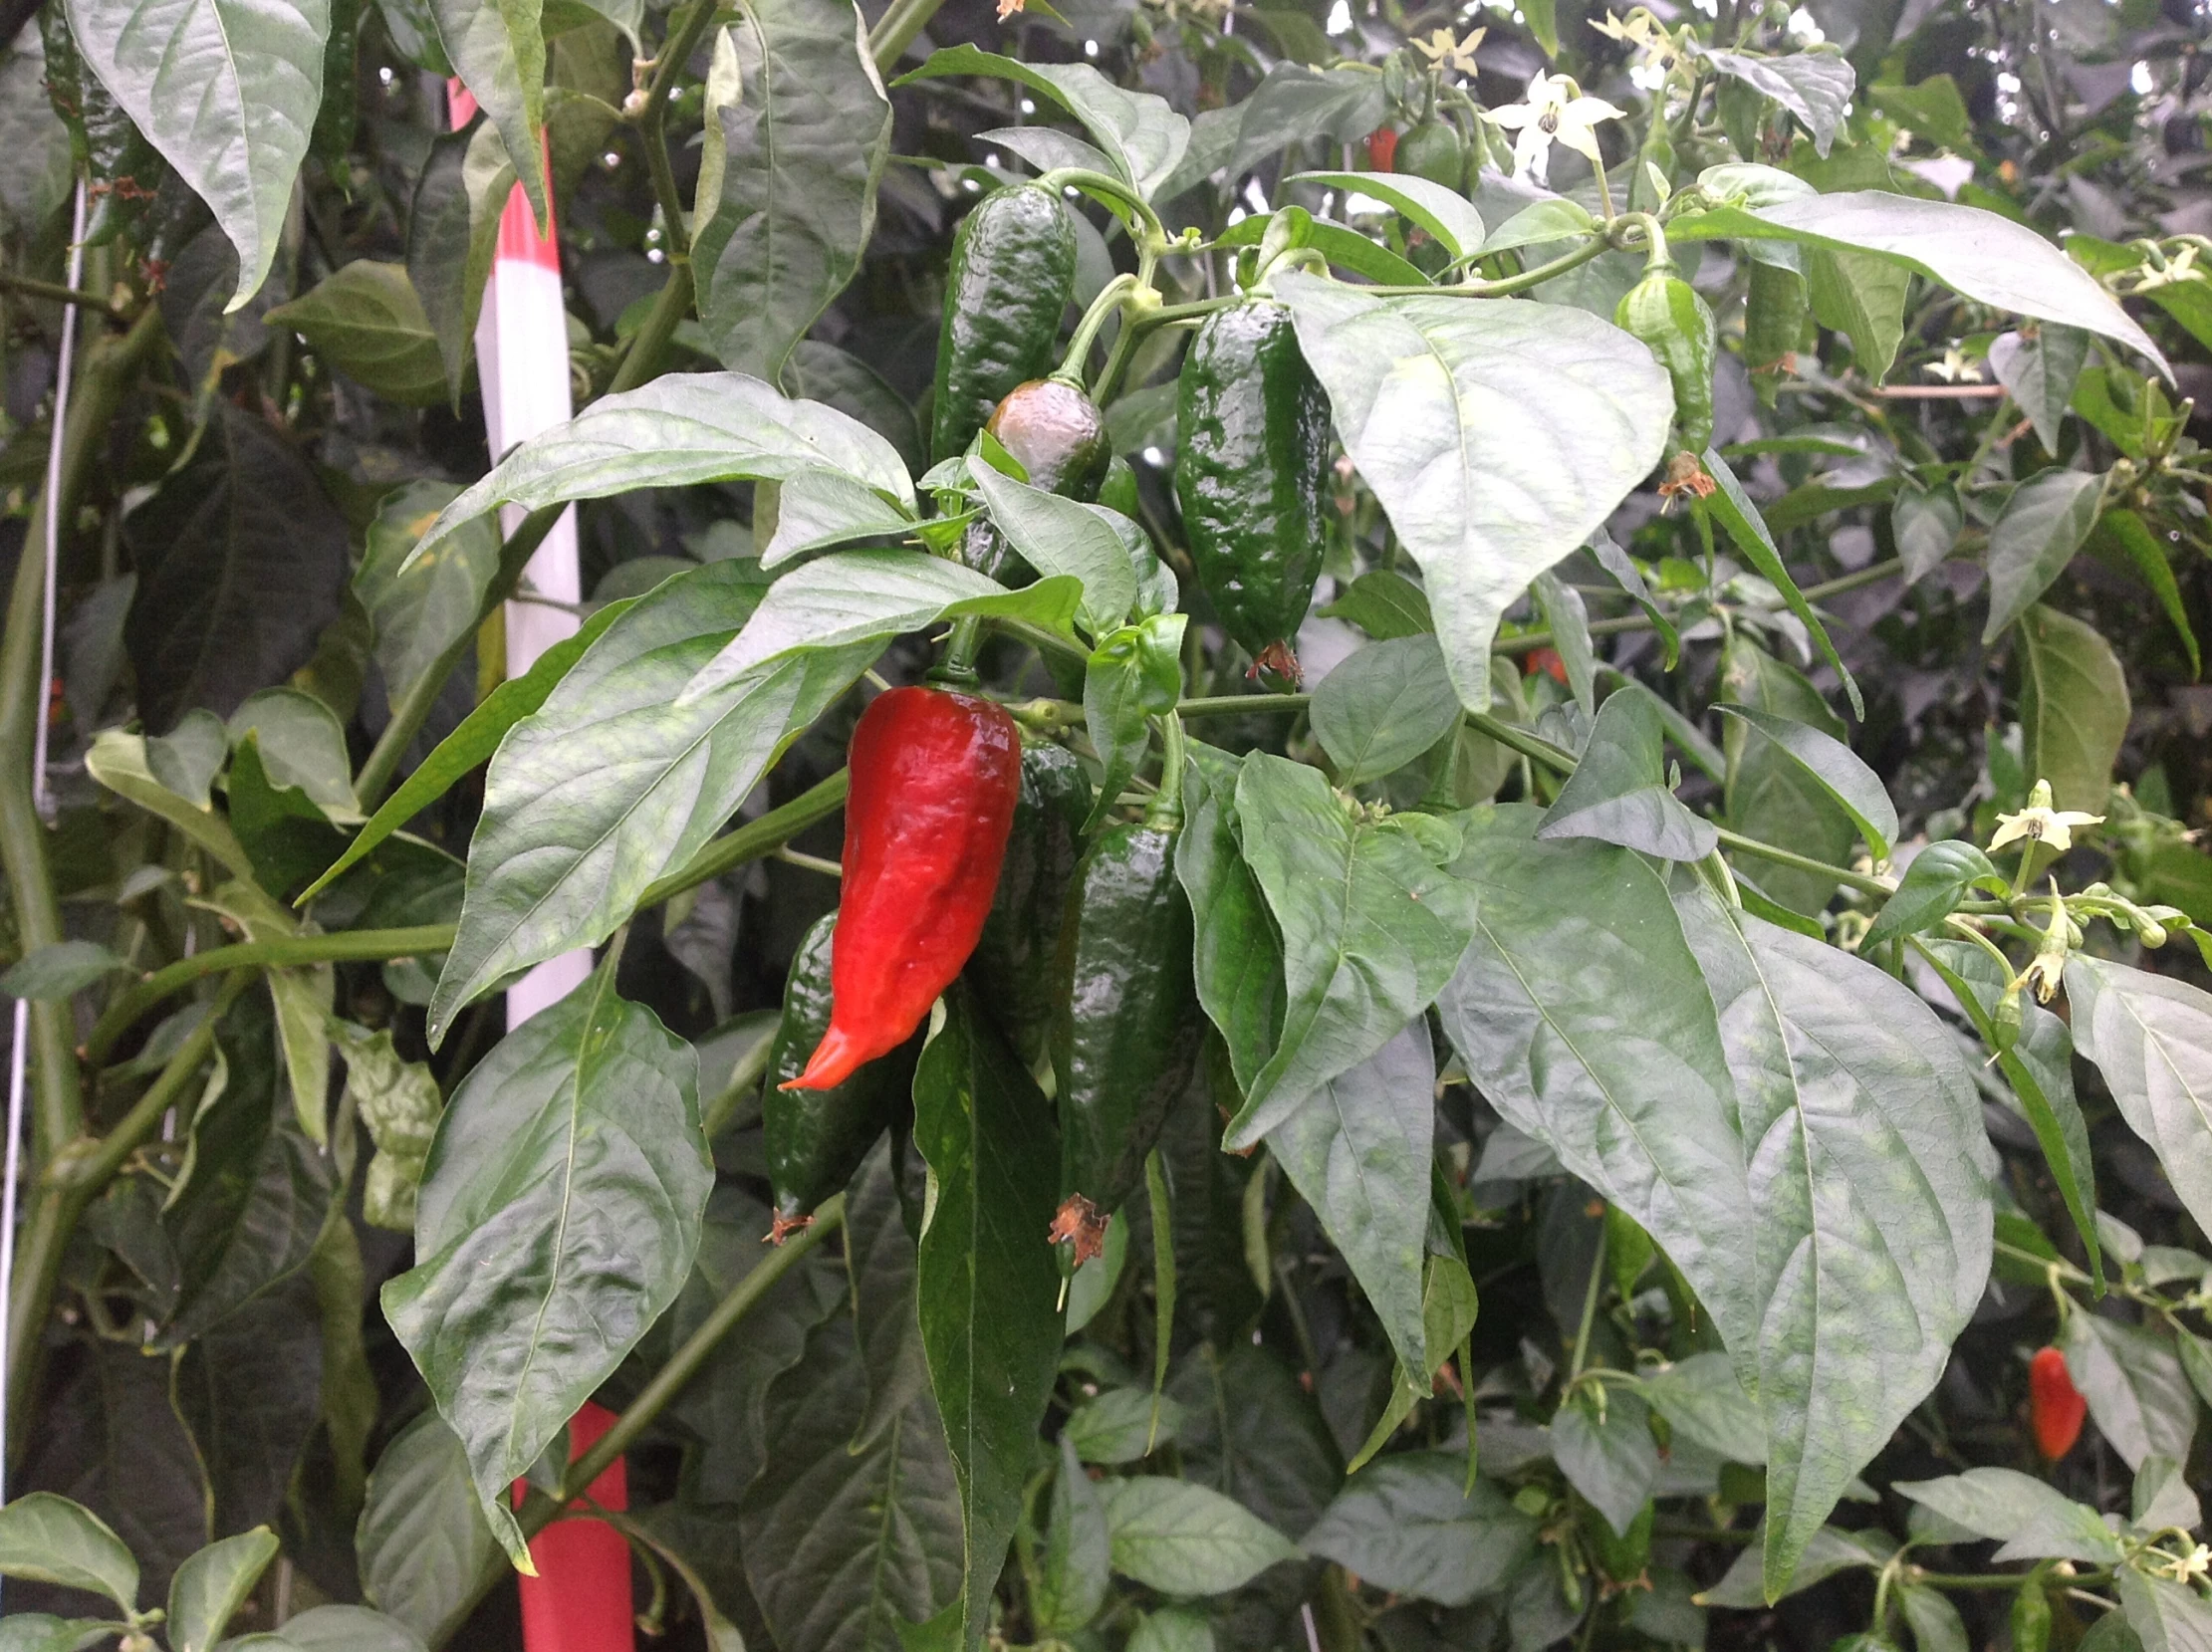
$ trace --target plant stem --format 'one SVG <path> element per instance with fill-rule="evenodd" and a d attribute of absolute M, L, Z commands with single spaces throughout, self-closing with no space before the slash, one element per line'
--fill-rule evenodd
<path fill-rule="evenodd" d="M 702 1109 L 702 1132 L 709 1143 L 737 1124 L 747 1100 L 757 1094 L 759 1083 L 768 1069 L 776 1041 L 772 1030 L 763 1035 L 734 1065 L 720 1093 Z"/>
<path fill-rule="evenodd" d="M 149 305 L 126 334 L 103 336 L 91 343 L 68 409 L 55 494 L 41 496 L 31 516 L 14 580 L 0 649 L 0 855 L 19 945 L 25 954 L 65 938 L 47 862 L 47 831 L 37 812 L 34 756 L 39 723 L 48 713 L 48 684 L 41 679 L 46 544 L 49 521 L 66 526 L 73 520 L 97 443 L 112 422 L 128 380 L 162 335 L 158 309 Z M 45 1165 L 83 1126 L 82 1100 L 69 1003 L 39 1000 L 30 1007 L 34 1141 L 38 1164 Z"/>
<path fill-rule="evenodd" d="M 1816 602 L 1895 577 L 1902 572 L 1902 559 L 1891 559 L 1827 582 L 1803 589 L 1802 593 L 1809 602 Z M 1654 628 L 1649 615 L 1638 613 L 1593 621 L 1588 626 L 1591 636 L 1617 634 Z M 1557 643 L 1549 630 L 1522 634 L 1495 643 L 1492 652 L 1515 657 Z"/>
<path fill-rule="evenodd" d="M 406 751 L 433 708 L 451 674 L 476 639 L 478 625 L 512 592 L 531 557 L 568 507 L 556 504 L 530 514 L 501 546 L 499 565 L 477 608 L 476 617 L 410 686 L 357 777 L 356 790 L 363 809 L 372 811 L 390 788 Z"/>
<path fill-rule="evenodd" d="M 520 1524 L 528 1535 L 535 1535 L 636 1440 L 695 1376 L 721 1340 L 758 1304 L 773 1287 L 819 1245 L 845 1225 L 845 1195 L 839 1194 L 817 1208 L 810 1223 L 759 1263 L 720 1302 L 599 1440 L 567 1469 L 559 1498 L 538 1500 L 522 1513 Z"/>
<path fill-rule="evenodd" d="M 207 975 L 229 969 L 271 967 L 323 962 L 380 960 L 439 953 L 453 945 L 455 925 L 435 924 L 400 929 L 344 931 L 326 935 L 302 935 L 233 944 L 198 953 L 157 971 L 121 994 L 99 1020 L 83 1046 L 84 1060 L 95 1067 L 101 1065 L 119 1038 L 159 1002 Z"/>
<path fill-rule="evenodd" d="M 56 283 L 0 271 L 0 290 L 15 292 L 26 297 L 73 305 L 96 312 L 113 320 L 121 321 L 125 319 L 109 300 L 95 294 Z"/>
<path fill-rule="evenodd" d="M 1582 1375 L 1587 1361 L 1590 1341 L 1601 1293 L 1606 1261 L 1605 1234 L 1600 1229 L 1600 1242 L 1593 1259 L 1591 1273 L 1568 1375 L 1569 1387 Z"/>
<path fill-rule="evenodd" d="M 1839 882 L 1859 892 L 1881 896 L 1885 899 L 1896 891 L 1880 879 L 1838 866 L 1720 827 L 1716 827 L 1721 843 L 1742 853 L 1826 877 L 1833 877 Z"/>
<path fill-rule="evenodd" d="M 840 770 L 793 800 L 705 845 L 686 865 L 650 884 L 635 903 L 638 910 L 653 906 L 739 866 L 768 855 L 807 827 L 835 814 L 843 806 L 850 784 L 849 770 Z"/>
<path fill-rule="evenodd" d="M 67 1155 L 46 1174 L 83 1191 L 89 1198 L 100 1191 L 158 1124 L 162 1115 L 175 1103 L 212 1048 L 216 1027 L 227 1010 L 257 977 L 251 968 L 235 968 L 224 982 L 209 1012 L 178 1046 L 155 1079 L 98 1144 L 82 1155 Z"/>
<path fill-rule="evenodd" d="M 1516 275 L 1492 280 L 1471 280 L 1450 286 L 1378 286 L 1361 289 L 1364 294 L 1381 297 L 1444 297 L 1490 299 L 1509 297 L 1525 292 L 1595 259 L 1612 248 L 1609 239 L 1599 232 L 1570 252 Z"/>
<path fill-rule="evenodd" d="M 665 138 L 666 110 L 675 85 L 717 11 L 717 0 L 694 0 L 690 8 L 670 28 L 658 54 L 654 74 L 637 121 L 656 197 L 663 215 L 667 254 L 672 265 L 687 266 L 691 246 L 684 205 L 676 185 Z M 708 132 L 707 141 L 719 141 L 719 132 Z"/>
<path fill-rule="evenodd" d="M 657 375 L 673 333 L 690 310 L 695 291 L 695 280 L 688 256 L 681 261 L 672 261 L 667 279 L 653 307 L 629 342 L 606 392 L 612 395 L 633 389 Z"/>
<path fill-rule="evenodd" d="M 928 24 L 944 0 L 892 0 L 892 3 L 868 35 L 867 47 L 879 73 L 887 75 L 902 57 L 906 49 Z"/>
<path fill-rule="evenodd" d="M 1274 713 L 1293 713 L 1307 709 L 1313 699 L 1311 694 L 1295 693 L 1291 694 L 1260 694 L 1202 697 L 1182 700 L 1176 708 L 1178 716 L 1185 719 L 1218 715 L 1232 715 L 1255 712 Z"/>

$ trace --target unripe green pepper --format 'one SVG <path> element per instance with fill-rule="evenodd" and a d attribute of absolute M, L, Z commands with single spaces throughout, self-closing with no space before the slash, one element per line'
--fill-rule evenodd
<path fill-rule="evenodd" d="M 1394 170 L 1401 174 L 1417 176 L 1456 191 L 1461 187 L 1464 168 L 1464 146 L 1459 133 L 1449 121 L 1433 118 L 1417 124 L 1398 141 L 1394 156 Z"/>
<path fill-rule="evenodd" d="M 984 198 L 959 225 L 952 252 L 938 350 L 932 417 L 931 459 L 936 463 L 960 455 L 1008 393 L 1052 366 L 1061 318 L 1073 295 L 1077 248 L 1074 226 L 1056 193 L 1035 183 L 1005 186 Z"/>
<path fill-rule="evenodd" d="M 1713 423 L 1713 376 L 1716 345 L 1714 318 L 1702 299 L 1667 260 L 1653 260 L 1640 281 L 1618 302 L 1614 324 L 1644 344 L 1668 373 L 1676 404 L 1675 427 L 1679 448 L 1701 455 L 1711 444 Z"/>
<path fill-rule="evenodd" d="M 1809 305 L 1808 286 L 1799 272 L 1754 261 L 1751 267 L 1745 323 L 1744 360 L 1759 399 L 1767 407 L 1774 406 L 1782 377 L 1794 369 L 1794 354 L 1802 338 Z"/>
<path fill-rule="evenodd" d="M 910 1106 L 912 1076 L 925 1030 L 918 1030 L 901 1048 L 863 1064 L 834 1086 L 824 1089 L 784 1089 L 782 1084 L 800 1075 L 830 1025 L 832 1010 L 832 956 L 836 914 L 825 915 L 807 932 L 793 960 L 764 1085 L 764 1138 L 774 1209 L 771 1239 L 777 1243 L 810 1223 L 815 1208 L 847 1185 L 880 1135 Z"/>
<path fill-rule="evenodd" d="M 1080 855 L 1082 826 L 1091 807 L 1091 785 L 1079 760 L 1062 746 L 1024 745 L 1020 795 L 991 909 L 965 971 L 986 1008 L 1024 1062 L 1033 1064 L 1047 1048 L 1054 1011 L 1054 983 L 1065 904 Z"/>
<path fill-rule="evenodd" d="M 1072 1262 L 1079 1266 L 1102 1247 L 1107 1218 L 1134 1188 L 1171 1104 L 1189 1082 L 1200 1050 L 1203 1027 L 1193 983 L 1193 918 L 1173 865 L 1180 810 L 1106 828 L 1087 853 L 1069 892 L 1061 933 L 1052 1051 L 1063 1147 L 1062 1204 L 1049 1237 L 1073 1243 Z"/>
<path fill-rule="evenodd" d="M 1177 381 L 1180 444 L 1175 483 L 1189 549 L 1198 578 L 1223 625 L 1260 663 L 1295 683 L 1299 669 L 1290 645 L 1306 615 L 1325 553 L 1330 420 L 1327 398 L 1300 352 L 1288 308 L 1268 299 L 1215 312 L 1197 332 Z"/>
<path fill-rule="evenodd" d="M 1080 386 L 1056 376 L 1026 381 L 1007 394 L 992 413 L 984 428 L 1023 466 L 1031 486 L 1087 503 L 1096 499 L 1112 457 L 1102 412 Z M 961 560 L 971 568 L 1009 586 L 1027 585 L 1036 575 L 987 520 L 977 520 L 962 543 Z"/>

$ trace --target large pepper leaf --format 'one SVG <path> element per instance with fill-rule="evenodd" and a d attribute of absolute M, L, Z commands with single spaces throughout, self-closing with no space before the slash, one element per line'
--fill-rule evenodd
<path fill-rule="evenodd" d="M 725 365 L 777 382 L 794 348 L 855 273 L 873 226 L 876 186 L 889 150 L 891 111 L 865 41 L 865 24 L 852 0 L 749 0 L 727 37 L 734 43 L 741 92 L 711 121 L 705 139 L 724 148 L 718 203 L 698 231 L 692 251 L 700 282 L 699 315 Z"/>
<path fill-rule="evenodd" d="M 934 1196 L 920 1241 L 917 1292 L 923 1349 L 957 1474 L 967 1563 L 961 1593 L 962 1647 L 979 1646 L 988 1623 L 992 1594 L 1021 1515 L 1039 1427 L 1050 1398 L 1064 1332 L 1059 1277 L 1046 1236 L 1058 1200 L 1059 1148 L 1048 1102 L 962 987 L 954 987 L 916 1068 L 914 1141 L 931 1171 Z"/>
<path fill-rule="evenodd" d="M 369 1481 L 368 1498 L 356 1531 L 357 1562 L 367 1600 L 406 1623 L 427 1645 L 442 1646 L 474 1606 L 480 1579 L 496 1565 L 500 1549 L 479 1506 L 470 1478 L 470 1463 L 459 1439 L 435 1411 L 425 1411 L 387 1443 Z"/>
<path fill-rule="evenodd" d="M 1667 378 L 1648 353 L 1603 320 L 1561 306 L 1437 297 L 1375 298 L 1354 288 L 1296 274 L 1278 278 L 1275 291 L 1291 306 L 1301 349 L 1329 395 L 1337 431 L 1422 571 L 1448 667 L 1463 702 L 1479 711 L 1490 703 L 1489 652 L 1498 621 L 1535 576 L 1575 551 L 1660 459 L 1673 407 Z"/>
<path fill-rule="evenodd" d="M 2020 624 L 2021 719 L 2031 777 L 2050 781 L 2058 809 L 2102 814 L 2110 788 L 2112 771 L 2132 712 L 2125 674 L 2108 642 L 2088 622 L 2040 603 L 2027 611 Z"/>
<path fill-rule="evenodd" d="M 2082 1054 L 2097 1065 L 2130 1127 L 2153 1148 L 2177 1195 L 2201 1226 L 2212 1220 L 2212 997 L 2187 983 L 2079 953 L 2068 960 L 2065 975 L 2074 1032 Z"/>
<path fill-rule="evenodd" d="M 292 192 L 323 98 L 326 48 L 333 27 L 330 0 L 277 0 L 259 5 L 237 0 L 70 0 L 70 28 L 86 61 L 147 139 L 206 202 L 238 252 L 240 280 L 227 309 L 238 310 L 259 290 L 275 257 Z"/>
<path fill-rule="evenodd" d="M 438 38 L 453 68 L 500 136 L 509 155 L 540 155 L 543 149 L 546 102 L 547 56 L 542 16 L 543 0 L 428 0 Z M 544 166 L 532 165 L 519 178 L 541 228 L 551 225 L 551 202 Z"/>
<path fill-rule="evenodd" d="M 510 1510 L 509 1491 L 673 1300 L 689 1272 L 714 1174 L 699 1121 L 696 1055 L 646 1011 L 615 996 L 612 958 L 586 984 L 509 1035 L 468 1074 L 442 1117 L 418 1197 L 415 1267 L 382 1288 L 384 1313 L 422 1373 L 440 1413 L 462 1442 L 485 1520 L 519 1568 L 530 1569 L 526 1544 Z"/>

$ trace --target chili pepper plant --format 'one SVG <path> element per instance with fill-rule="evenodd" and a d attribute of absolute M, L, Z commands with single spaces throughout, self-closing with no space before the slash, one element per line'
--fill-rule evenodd
<path fill-rule="evenodd" d="M 2212 1646 L 2203 1406 L 2212 1403 L 2212 724 L 2205 392 L 2212 384 L 2212 18 L 2202 2 L 1410 5 L 1407 0 L 37 0 L 0 9 L 0 523 L 12 591 L 0 644 L 0 870 L 24 1129 L 11 1184 L 0 1647 L 515 1647 L 515 1571 L 554 1520 L 608 1521 L 631 1545 L 641 1635 L 726 1652 L 1521 1652 L 1665 1647 L 2178 1652 Z M 502 453 L 487 450 L 477 327 L 509 197 L 557 231 L 575 417 Z M 577 635 L 502 681 L 532 552 L 574 510 L 582 549 Z M 510 1030 L 503 995 L 525 970 L 589 952 L 581 985 Z M 617 1420 L 573 1451 L 568 1424 L 592 1400 Z M 627 1509 L 580 1497 L 620 1456 Z"/>

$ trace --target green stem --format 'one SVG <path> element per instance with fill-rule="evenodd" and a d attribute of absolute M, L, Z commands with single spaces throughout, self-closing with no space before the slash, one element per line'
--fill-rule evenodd
<path fill-rule="evenodd" d="M 481 622 L 512 592 L 532 556 L 568 506 L 556 504 L 530 514 L 501 546 L 499 565 L 478 605 L 475 622 L 465 628 L 411 685 L 362 768 L 355 784 L 363 809 L 373 810 L 387 792 L 409 745 L 428 717 L 451 674 L 476 640 Z"/>
<path fill-rule="evenodd" d="M 906 49 L 927 25 L 942 5 L 943 0 L 895 0 L 867 36 L 867 47 L 879 73 L 887 75 L 903 56 Z"/>
<path fill-rule="evenodd" d="M 326 935 L 302 935 L 239 943 L 207 950 L 170 964 L 127 989 L 110 1005 L 86 1040 L 82 1054 L 90 1066 L 101 1066 L 119 1038 L 158 1003 L 208 975 L 231 969 L 276 967 L 323 962 L 380 960 L 440 953 L 452 946 L 456 928 L 451 923 L 395 929 L 343 931 Z"/>
<path fill-rule="evenodd" d="M 563 1479 L 560 1498 L 536 1501 L 538 1507 L 524 1511 L 520 1521 L 527 1534 L 536 1535 L 566 1504 L 576 1499 L 608 1466 L 628 1449 L 701 1369 L 717 1345 L 761 1300 L 777 1283 L 828 1237 L 844 1228 L 846 1213 L 843 1193 L 817 1207 L 810 1224 L 760 1262 L 721 1301 L 599 1440 L 571 1465 Z"/>
<path fill-rule="evenodd" d="M 66 285 L 0 271 L 0 290 L 11 291 L 27 297 L 72 305 L 99 313 L 112 320 L 121 321 L 126 318 L 108 300 L 92 293 L 71 288 Z"/>
<path fill-rule="evenodd" d="M 1887 897 L 1895 892 L 1888 884 L 1877 878 L 1816 859 L 1721 827 L 1716 827 L 1720 841 L 1725 845 L 1752 856 L 1831 878 L 1859 892 Z"/>
<path fill-rule="evenodd" d="M 1182 700 L 1176 708 L 1178 717 L 1185 719 L 1248 713 L 1286 713 L 1304 711 L 1311 703 L 1312 695 L 1304 693 L 1286 694 L 1259 694 L 1201 697 Z"/>
<path fill-rule="evenodd" d="M 1584 1371 L 1598 1307 L 1601 1293 L 1606 1260 L 1605 1236 L 1601 1229 L 1599 1245 L 1592 1263 L 1592 1269 L 1568 1375 L 1568 1385 L 1570 1389 Z"/>
<path fill-rule="evenodd" d="M 1817 602 L 1896 577 L 1902 570 L 1902 559 L 1891 559 L 1802 590 L 1802 593 L 1809 602 Z M 1587 628 L 1593 637 L 1654 629 L 1653 622 L 1647 614 L 1637 613 L 1592 621 Z M 1547 646 L 1556 646 L 1556 638 L 1549 630 L 1519 634 L 1495 643 L 1492 652 L 1503 655 L 1519 656 Z"/>
<path fill-rule="evenodd" d="M 1909 1580 L 1915 1583 L 1951 1590 L 2018 1589 L 2029 1578 L 2029 1573 L 1958 1574 L 1929 1572 L 1916 1567 L 1907 1567 Z M 2108 1582 L 2113 1574 L 2108 1568 L 2084 1573 L 2068 1580 L 2077 1585 L 2094 1585 Z"/>
<path fill-rule="evenodd" d="M 692 6 L 670 30 L 661 47 L 638 124 L 655 193 L 663 216 L 668 258 L 678 266 L 689 264 L 690 242 L 684 205 L 676 185 L 665 139 L 666 111 L 676 83 L 716 13 L 718 0 L 693 0 Z M 719 132 L 708 132 L 708 141 L 719 141 Z"/>
<path fill-rule="evenodd" d="M 208 1013 L 179 1045 L 152 1083 L 116 1125 L 83 1156 L 66 1157 L 49 1174 L 83 1191 L 88 1198 L 98 1193 L 157 1126 L 163 1114 L 177 1101 L 212 1048 L 216 1027 L 231 1005 L 257 977 L 251 968 L 236 968 L 223 983 Z"/>
<path fill-rule="evenodd" d="M 48 713 L 48 687 L 42 672 L 46 541 L 49 522 L 65 525 L 73 520 L 90 468 L 130 379 L 162 336 L 158 308 L 149 305 L 125 335 L 106 335 L 90 342 L 63 431 L 57 493 L 42 494 L 27 525 L 0 643 L 0 856 L 19 945 L 24 953 L 62 941 L 64 933 L 47 860 L 47 830 L 37 812 L 34 766 L 38 726 Z M 42 1166 L 82 1128 L 83 1109 L 70 1007 L 65 1000 L 34 1001 L 30 1013 L 35 1154 Z"/>
<path fill-rule="evenodd" d="M 956 619 L 948 635 L 943 656 L 928 675 L 931 680 L 962 688 L 972 688 L 979 681 L 974 661 L 982 638 L 982 621 L 978 616 L 968 615 Z"/>
<path fill-rule="evenodd" d="M 776 1040 L 773 1031 L 765 1034 L 735 1063 L 720 1093 L 702 1109 L 702 1133 L 710 1143 L 738 1123 L 746 1101 L 756 1095 L 761 1080 L 768 1069 Z"/>
<path fill-rule="evenodd" d="M 620 393 L 637 387 L 657 374 L 674 332 L 690 311 L 696 285 L 689 257 L 672 262 L 668 277 L 654 304 L 627 347 L 609 385 L 608 394 Z"/>
<path fill-rule="evenodd" d="M 835 814 L 843 806 L 850 784 L 850 772 L 842 769 L 793 800 L 709 842 L 683 867 L 651 883 L 637 901 L 635 909 L 644 909 L 770 853 L 811 826 Z"/>
<path fill-rule="evenodd" d="M 1180 717 L 1173 711 L 1158 719 L 1163 749 L 1161 779 L 1157 790 L 1147 805 L 1144 820 L 1148 826 L 1176 827 L 1181 824 L 1183 775 L 1186 762 L 1186 741 Z"/>
<path fill-rule="evenodd" d="M 1153 238 L 1162 243 L 1171 240 L 1153 208 L 1128 184 L 1109 175 L 1079 167 L 1052 168 L 1041 175 L 1037 182 L 1048 188 L 1072 187 L 1106 194 L 1125 204 Z"/>
<path fill-rule="evenodd" d="M 1106 320 L 1120 309 L 1129 295 L 1136 290 L 1136 276 L 1124 274 L 1115 276 L 1097 296 L 1081 320 L 1055 376 L 1081 384 L 1090 353 Z"/>
<path fill-rule="evenodd" d="M 1487 280 L 1473 279 L 1449 286 L 1378 286 L 1359 289 L 1363 294 L 1390 297 L 1447 297 L 1489 299 L 1509 297 L 1531 290 L 1594 259 L 1612 248 L 1610 240 L 1602 234 L 1596 234 L 1574 250 L 1514 276 Z"/>

